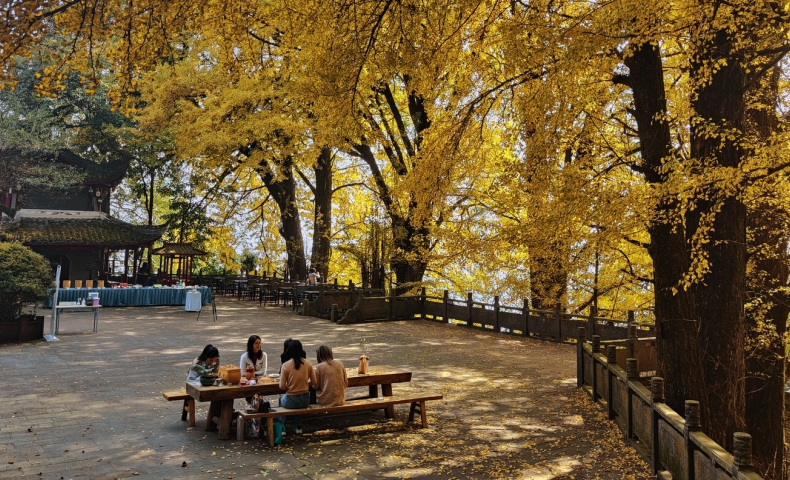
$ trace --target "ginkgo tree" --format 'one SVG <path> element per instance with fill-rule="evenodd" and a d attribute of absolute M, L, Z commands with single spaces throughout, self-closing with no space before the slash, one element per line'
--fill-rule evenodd
<path fill-rule="evenodd" d="M 374 194 L 352 196 L 378 205 L 361 211 L 380 211 L 388 223 L 391 245 L 389 261 L 402 292 L 423 282 L 426 274 L 467 288 L 510 285 L 539 306 L 606 304 L 620 296 L 619 289 L 633 289 L 632 305 L 651 289 L 658 335 L 659 371 L 667 380 L 667 403 L 680 412 L 686 399 L 700 400 L 705 429 L 717 442 L 731 448 L 733 432 L 746 429 L 756 433 L 755 463 L 766 476 L 777 476 L 782 464 L 781 422 L 781 334 L 786 330 L 787 239 L 785 235 L 786 133 L 783 117 L 776 114 L 786 100 L 786 81 L 777 67 L 790 49 L 787 40 L 788 9 L 784 2 L 710 2 L 685 0 L 651 4 L 630 0 L 595 2 L 441 0 L 433 3 L 312 1 L 192 3 L 151 1 L 79 0 L 68 3 L 20 0 L 6 4 L 0 30 L 0 56 L 6 67 L 52 30 L 69 34 L 71 48 L 54 53 L 36 88 L 46 95 L 62 91 L 66 71 L 78 71 L 89 89 L 103 71 L 117 76 L 111 95 L 120 109 L 157 128 L 170 130 L 183 153 L 197 168 L 255 172 L 276 203 L 290 269 L 304 271 L 300 200 L 317 194 L 317 178 L 304 173 L 331 152 L 356 171 L 346 177 Z M 749 412 L 748 369 L 764 369 L 764 389 L 771 411 L 761 419 Z M 471 274 L 469 265 L 508 265 L 507 274 Z M 323 204 L 311 210 L 316 220 L 334 213 Z M 314 238 L 332 238 L 346 226 L 336 226 Z M 7 87 L 15 82 L 6 68 Z"/>

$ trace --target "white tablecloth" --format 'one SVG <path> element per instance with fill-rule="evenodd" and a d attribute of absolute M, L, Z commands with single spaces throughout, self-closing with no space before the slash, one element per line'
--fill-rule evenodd
<path fill-rule="evenodd" d="M 202 297 L 200 292 L 196 291 L 190 291 L 186 293 L 185 311 L 192 311 L 197 312 L 201 311 L 202 303 Z"/>

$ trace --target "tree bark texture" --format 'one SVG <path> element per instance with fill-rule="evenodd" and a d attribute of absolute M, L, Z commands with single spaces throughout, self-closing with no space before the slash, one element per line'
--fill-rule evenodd
<path fill-rule="evenodd" d="M 705 195 L 687 215 L 686 234 L 689 243 L 700 228 L 708 228 L 709 241 L 699 246 L 698 254 L 706 254 L 709 270 L 702 280 L 695 284 L 697 315 L 699 322 L 697 336 L 701 348 L 704 394 L 700 399 L 703 428 L 712 439 L 732 452 L 734 432 L 745 430 L 745 325 L 744 306 L 746 263 L 746 208 L 735 192 L 725 190 L 714 184 L 707 184 Z M 692 79 L 695 83 L 696 96 L 691 103 L 697 117 L 692 120 L 691 141 L 691 156 L 706 167 L 739 167 L 744 153 L 734 141 L 710 132 L 744 131 L 746 75 L 737 54 L 732 51 L 734 38 L 725 30 L 710 32 L 704 30 L 696 38 L 695 53 L 699 63 L 692 66 Z M 711 67 L 714 62 L 721 62 L 715 72 Z"/>
<path fill-rule="evenodd" d="M 286 243 L 287 263 L 288 272 L 293 279 L 296 275 L 301 280 L 305 279 L 307 275 L 306 259 L 304 251 L 304 244 L 298 207 L 296 200 L 296 186 L 293 171 L 293 165 L 291 157 L 285 157 L 279 166 L 280 175 L 276 176 L 269 165 L 263 161 L 259 167 L 259 172 L 263 181 L 279 208 L 281 224 L 280 233 Z"/>
<path fill-rule="evenodd" d="M 554 241 L 550 249 L 540 251 L 533 249 L 530 258 L 530 288 L 532 308 L 539 310 L 554 310 L 557 305 L 565 305 L 568 279 L 567 267 L 570 255 L 568 246 L 560 241 Z"/>
<path fill-rule="evenodd" d="M 754 464 L 757 472 L 765 478 L 786 478 L 784 459 L 784 411 L 785 359 L 782 339 L 787 329 L 787 321 L 790 314 L 790 299 L 785 289 L 790 272 L 787 248 L 790 241 L 790 216 L 775 196 L 768 196 L 748 205 L 747 237 L 748 241 L 746 316 L 747 341 L 746 356 L 746 431 L 752 435 Z M 779 68 L 774 68 L 771 74 L 762 80 L 755 92 L 749 92 L 752 107 L 747 108 L 747 131 L 766 142 L 776 132 L 778 121 L 774 108 L 777 103 L 778 93 Z"/>
<path fill-rule="evenodd" d="M 648 251 L 653 263 L 658 369 L 658 375 L 666 379 L 666 400 L 668 405 L 678 412 L 683 413 L 685 400 L 701 398 L 703 394 L 700 349 L 697 340 L 697 320 L 694 311 L 693 292 L 677 287 L 689 264 L 683 227 L 675 217 L 676 205 L 672 196 L 664 195 L 658 201 L 654 218 L 649 226 L 650 240 Z M 664 160 L 672 155 L 669 124 L 664 120 L 666 113 L 666 103 L 663 67 L 660 52 L 656 45 L 645 43 L 635 48 L 625 62 L 630 71 L 628 77 L 619 80 L 631 88 L 634 102 L 633 114 L 638 126 L 642 162 L 634 168 L 645 176 L 646 181 L 656 186 L 659 191 L 667 179 L 662 167 Z"/>
<path fill-rule="evenodd" d="M 333 189 L 332 154 L 331 150 L 324 147 L 321 151 L 314 169 L 315 179 L 314 204 L 314 226 L 311 259 L 311 267 L 316 269 L 324 279 L 328 278 L 329 263 L 331 256 L 332 201 Z"/>

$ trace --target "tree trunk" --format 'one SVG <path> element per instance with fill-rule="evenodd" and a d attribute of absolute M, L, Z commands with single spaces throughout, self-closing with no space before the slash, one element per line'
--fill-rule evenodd
<path fill-rule="evenodd" d="M 395 216 L 393 220 L 393 240 L 394 250 L 391 261 L 391 267 L 395 273 L 397 282 L 396 295 L 404 295 L 419 288 L 427 267 L 427 253 L 429 245 L 429 240 L 427 228 L 413 226 L 405 219 Z"/>
<path fill-rule="evenodd" d="M 554 310 L 557 305 L 565 305 L 568 277 L 567 267 L 569 260 L 569 249 L 563 242 L 554 241 L 548 250 L 544 247 L 543 249 L 530 249 L 530 291 L 532 308 L 539 310 Z"/>
<path fill-rule="evenodd" d="M 314 169 L 315 176 L 314 209 L 314 227 L 311 260 L 311 267 L 316 269 L 324 279 L 328 278 L 328 271 L 331 254 L 332 204 L 333 185 L 332 154 L 331 149 L 323 148 Z"/>
<path fill-rule="evenodd" d="M 275 176 L 269 165 L 263 160 L 260 165 L 259 172 L 266 186 L 279 208 L 281 222 L 280 233 L 285 242 L 287 257 L 287 268 L 291 278 L 306 279 L 307 271 L 300 217 L 296 199 L 296 187 L 293 172 L 293 165 L 291 157 L 285 157 L 279 166 L 280 176 Z"/>
<path fill-rule="evenodd" d="M 731 452 L 734 432 L 745 430 L 745 328 L 744 305 L 746 265 L 746 208 L 735 192 L 722 190 L 719 184 L 708 185 L 697 201 L 696 207 L 687 213 L 686 238 L 690 244 L 697 233 L 707 234 L 709 241 L 696 245 L 694 255 L 705 255 L 710 270 L 696 285 L 696 309 L 699 320 L 697 336 L 701 348 L 704 394 L 700 399 L 703 429 L 712 439 Z M 696 114 L 691 124 L 691 156 L 708 168 L 739 167 L 743 156 L 741 148 L 723 132 L 744 132 L 745 111 L 744 90 L 746 79 L 740 60 L 732 50 L 734 40 L 726 30 L 697 33 L 694 53 L 699 64 L 692 65 L 692 81 L 696 83 L 692 106 Z M 719 65 L 712 73 L 713 65 Z"/>
<path fill-rule="evenodd" d="M 757 203 L 748 205 L 748 262 L 746 322 L 747 347 L 746 352 L 746 431 L 752 435 L 754 464 L 757 472 L 765 478 L 785 478 L 784 465 L 784 431 L 783 427 L 784 409 L 785 359 L 782 339 L 787 329 L 787 320 L 790 313 L 790 298 L 783 288 L 787 283 L 789 273 L 787 252 L 790 228 L 790 217 L 787 211 L 776 206 L 783 203 L 770 196 L 757 199 Z M 765 142 L 777 130 L 778 120 L 773 107 L 777 104 L 779 69 L 773 69 L 772 75 L 764 79 L 752 100 L 754 107 L 747 110 L 748 130 Z"/>
<path fill-rule="evenodd" d="M 685 400 L 702 398 L 702 387 L 701 362 L 696 334 L 696 324 L 692 292 L 677 287 L 688 267 L 688 258 L 683 229 L 674 219 L 677 215 L 673 196 L 663 195 L 659 198 L 653 220 L 648 227 L 650 238 L 648 250 L 653 264 L 658 369 L 658 375 L 666 379 L 666 403 L 677 412 L 683 414 Z M 662 61 L 658 47 L 648 42 L 637 47 L 625 61 L 630 71 L 627 78 L 615 78 L 630 87 L 633 93 L 634 105 L 633 114 L 638 125 L 642 163 L 635 168 L 644 174 L 646 181 L 654 185 L 659 192 L 667 177 L 662 169 L 664 160 L 672 154 L 669 125 L 666 121 L 666 102 Z"/>

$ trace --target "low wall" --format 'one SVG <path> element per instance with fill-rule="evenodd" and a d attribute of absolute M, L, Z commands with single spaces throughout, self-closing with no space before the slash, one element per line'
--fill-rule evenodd
<path fill-rule="evenodd" d="M 590 315 L 572 314 L 556 311 L 545 311 L 529 309 L 526 301 L 520 306 L 500 305 L 498 296 L 494 296 L 494 303 L 476 302 L 469 292 L 466 299 L 451 298 L 447 290 L 442 297 L 426 296 L 424 288 L 421 295 L 407 296 L 381 296 L 378 292 L 351 288 L 345 291 L 326 290 L 321 292 L 315 300 L 303 303 L 303 314 L 317 317 L 332 318 L 332 305 L 337 305 L 334 320 L 343 323 L 359 323 L 392 320 L 425 319 L 457 324 L 464 327 L 493 331 L 499 333 L 528 337 L 549 341 L 575 343 L 577 329 L 583 325 L 591 335 L 597 335 L 606 340 L 627 340 L 629 328 L 639 330 L 639 337 L 655 336 L 653 324 L 639 324 Z"/>
<path fill-rule="evenodd" d="M 624 348 L 616 342 L 604 343 L 598 335 L 594 336 L 592 342 L 585 341 L 587 335 L 584 327 L 578 330 L 577 357 L 577 384 L 597 403 L 607 410 L 609 419 L 613 420 L 623 433 L 626 439 L 633 440 L 633 446 L 649 459 L 658 478 L 671 478 L 675 480 L 724 480 L 728 479 L 755 480 L 763 479 L 753 471 L 752 460 L 751 437 L 745 433 L 736 433 L 734 438 L 735 456 L 726 451 L 701 431 L 699 402 L 686 401 L 684 418 L 664 403 L 664 380 L 653 376 L 649 381 L 649 387 L 645 385 L 646 380 L 636 358 L 632 357 L 626 359 L 625 368 L 620 365 L 618 352 Z M 637 351 L 651 348 L 648 343 L 634 344 Z M 643 368 L 652 368 L 648 363 Z M 601 352 L 604 345 L 606 354 Z"/>

